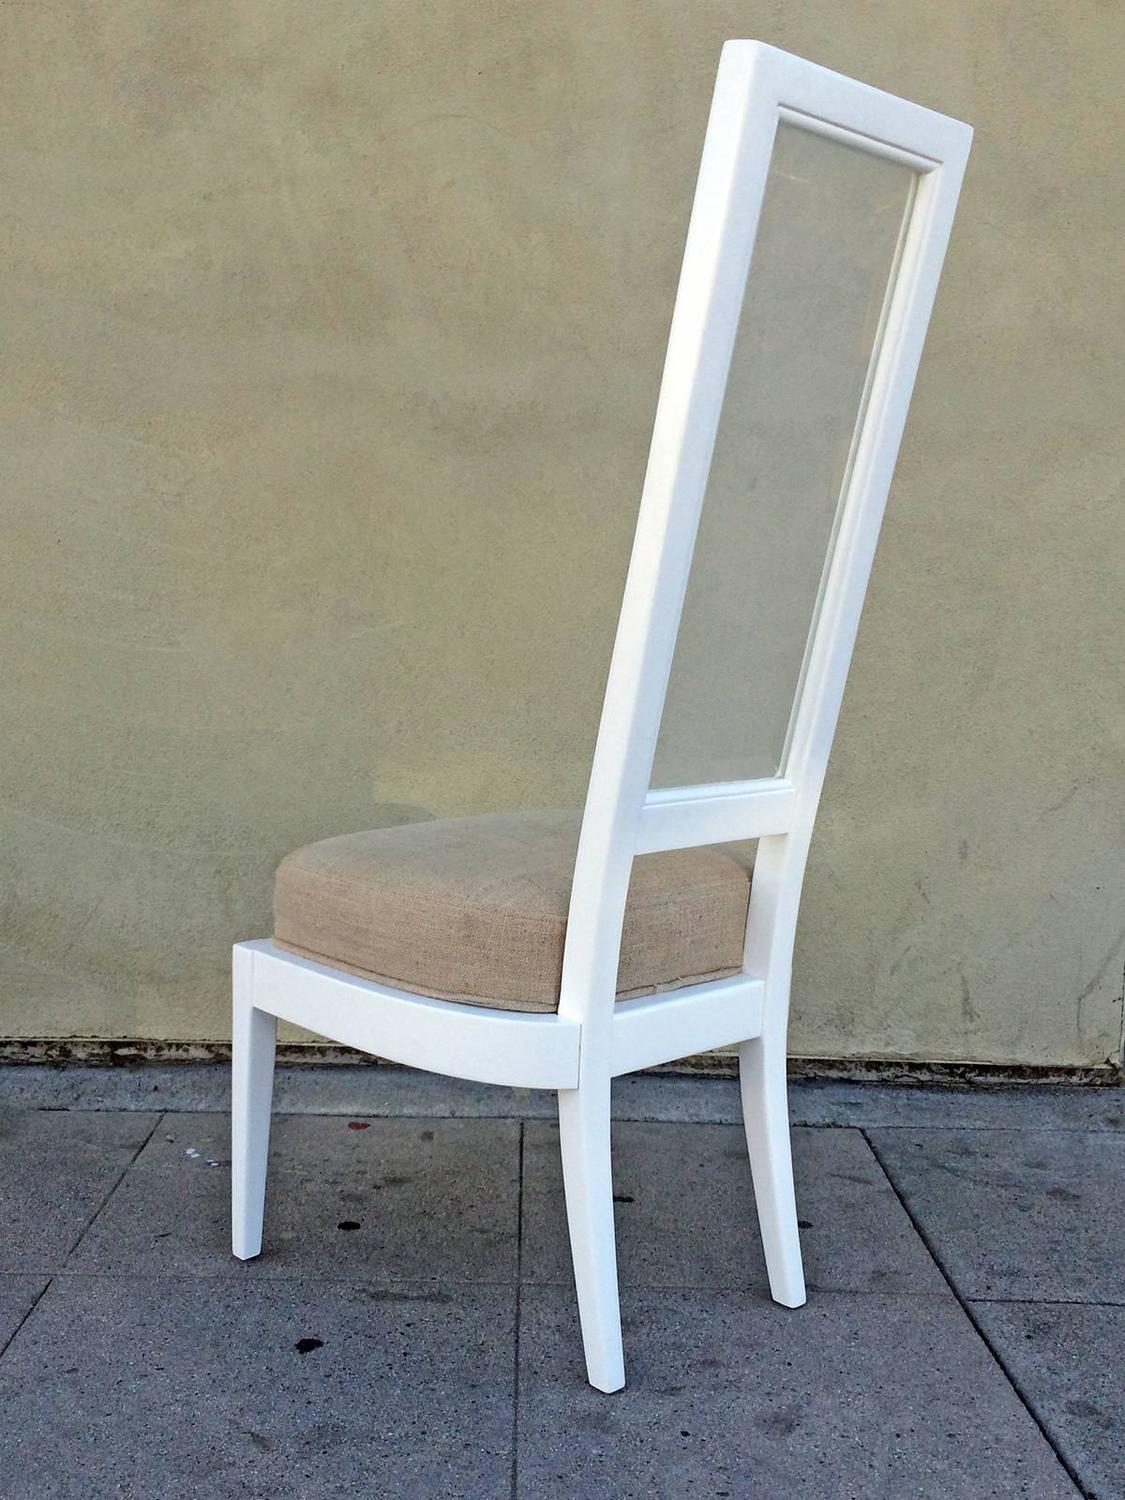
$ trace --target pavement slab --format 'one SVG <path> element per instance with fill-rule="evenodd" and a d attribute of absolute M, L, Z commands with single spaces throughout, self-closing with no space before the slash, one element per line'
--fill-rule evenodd
<path fill-rule="evenodd" d="M 999 1357 L 1057 1447 L 1081 1478 L 1093 1500 L 1121 1500 L 1125 1491 L 1125 1306 L 1015 1302 L 974 1304 L 974 1313 Z"/>
<path fill-rule="evenodd" d="M 387 1120 L 280 1116 L 273 1120 L 263 1252 L 254 1262 L 236 1262 L 229 1249 L 230 1146 L 227 1116 L 166 1115 L 109 1204 L 90 1229 L 67 1266 L 69 1271 L 266 1277 L 300 1275 L 338 1276 L 394 1282 L 413 1279 L 499 1282 L 515 1280 L 518 1236 L 519 1123 L 513 1121 Z"/>
<path fill-rule="evenodd" d="M 782 1309 L 761 1294 L 629 1288 L 622 1293 L 628 1387 L 613 1397 L 600 1396 L 583 1384 L 574 1299 L 562 1288 L 525 1287 L 522 1296 L 518 1475 L 520 1500 L 755 1500 L 787 1495 L 807 1500 L 978 1500 L 991 1496 L 1072 1500 L 1079 1492 L 953 1298 L 824 1293 L 796 1311 Z"/>
<path fill-rule="evenodd" d="M 12 1206 L 12 1211 L 0 1214 L 0 1273 L 53 1273 L 61 1266 L 93 1217 L 121 1178 L 160 1117 L 146 1113 L 73 1113 L 62 1111 L 4 1111 L 0 1113 L 0 1203 Z"/>
<path fill-rule="evenodd" d="M 726 1288 L 767 1286 L 744 1132 L 740 1126 L 616 1122 L 612 1137 L 619 1271 L 623 1285 Z M 807 1281 L 811 1289 L 948 1294 L 946 1282 L 914 1229 L 863 1136 L 855 1130 L 795 1129 L 794 1164 Z M 532 1282 L 564 1282 L 570 1275 L 557 1126 L 533 1122 L 525 1126 L 523 1276 Z"/>
<path fill-rule="evenodd" d="M 870 1132 L 871 1142 L 892 1181 L 962 1296 L 969 1298 L 1110 1302 L 1123 1300 L 1123 1246 L 1125 1242 L 1125 1135 L 1087 1132 L 887 1130 Z"/>
<path fill-rule="evenodd" d="M 0 1472 L 5 1500 L 180 1500 L 311 1500 L 455 1497 L 474 1500 L 511 1493 L 515 1293 L 510 1289 L 462 1286 L 446 1289 L 298 1279 L 252 1283 L 216 1278 L 69 1276 L 55 1280 L 0 1361 Z"/>

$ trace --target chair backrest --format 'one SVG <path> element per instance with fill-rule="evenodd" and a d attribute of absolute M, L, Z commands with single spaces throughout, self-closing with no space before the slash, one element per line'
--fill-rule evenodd
<path fill-rule="evenodd" d="M 632 862 L 636 854 L 740 839 L 759 839 L 748 925 L 745 967 L 766 980 L 766 1024 L 784 1026 L 794 928 L 808 847 L 877 539 L 971 141 L 970 127 L 754 41 L 731 40 L 723 48 L 691 216 L 639 515 L 583 819 L 569 917 L 560 1010 L 589 1026 L 592 1059 L 611 1021 L 623 914 Z M 734 544 L 767 531 L 787 544 L 749 580 L 755 556 Z M 736 674 L 720 672 L 707 655 L 723 656 L 733 634 L 743 648 Z M 709 540 L 715 579 L 692 565 Z M 756 511 L 765 498 L 781 508 L 768 525 Z M 805 313 L 795 336 L 778 315 Z"/>

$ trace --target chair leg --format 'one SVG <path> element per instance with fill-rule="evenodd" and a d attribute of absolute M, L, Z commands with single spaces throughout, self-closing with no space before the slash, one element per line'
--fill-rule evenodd
<path fill-rule="evenodd" d="M 621 1389 L 625 1383 L 618 1287 L 611 1168 L 610 1115 L 610 1087 L 608 1077 L 603 1084 L 558 1092 L 561 1153 L 567 1213 L 582 1334 L 589 1382 L 594 1388 L 608 1393 Z"/>
<path fill-rule="evenodd" d="M 770 1046 L 760 1037 L 742 1044 L 739 1049 L 741 1097 L 757 1210 L 772 1297 L 777 1303 L 794 1308 L 803 1305 L 806 1297 L 793 1179 L 784 1044 Z"/>
<path fill-rule="evenodd" d="M 232 1054 L 232 1252 L 243 1261 L 257 1256 L 261 1251 L 277 1024 L 275 1017 L 253 1007 L 252 955 L 235 950 Z"/>

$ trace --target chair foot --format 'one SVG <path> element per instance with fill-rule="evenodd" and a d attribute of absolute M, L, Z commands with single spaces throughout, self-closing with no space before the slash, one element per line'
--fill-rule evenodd
<path fill-rule="evenodd" d="M 772 1298 L 781 1305 L 795 1309 L 806 1303 L 806 1292 L 799 1235 L 793 1177 L 784 1046 L 767 1046 L 761 1037 L 740 1045 L 739 1057 L 742 1104 L 758 1216 Z"/>
<path fill-rule="evenodd" d="M 622 1389 L 625 1381 L 618 1285 L 612 1188 L 610 1126 L 610 1091 L 608 1078 L 603 1086 L 561 1091 L 558 1096 L 561 1154 L 568 1221 L 581 1326 L 589 1384 L 607 1394 Z"/>
<path fill-rule="evenodd" d="M 232 1190 L 232 1254 L 243 1261 L 254 1258 L 261 1252 L 277 1025 L 276 1018 L 253 1007 L 252 955 L 236 948 L 234 955 L 234 994 L 232 1040 L 232 1105 L 231 1130 Z"/>

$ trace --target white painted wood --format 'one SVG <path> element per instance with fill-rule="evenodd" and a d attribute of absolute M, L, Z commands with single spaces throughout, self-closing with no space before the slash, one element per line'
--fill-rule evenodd
<path fill-rule="evenodd" d="M 559 1091 L 558 1100 L 560 1143 L 567 1217 L 587 1372 L 590 1385 L 606 1393 L 621 1389 L 625 1382 L 616 1257 L 611 1161 L 610 1079 L 606 1074 L 596 1083 L 589 1081 L 581 1088 Z"/>
<path fill-rule="evenodd" d="M 785 1064 L 784 1035 L 774 1031 L 768 1045 L 762 1036 L 748 1040 L 739 1047 L 740 1087 L 758 1218 L 772 1297 L 781 1304 L 795 1309 L 806 1301 L 792 1167 Z"/>
<path fill-rule="evenodd" d="M 763 981 L 744 975 L 617 1002 L 614 1009 L 611 1032 L 611 1072 L 613 1077 L 647 1068 L 682 1057 L 738 1043 L 761 1032 L 765 990 Z"/>
<path fill-rule="evenodd" d="M 596 1388 L 613 1391 L 623 1383 L 610 1172 L 609 1105 L 611 1076 L 723 1043 L 738 1043 L 748 1144 L 773 1296 L 789 1307 L 804 1301 L 786 1109 L 785 1050 L 793 943 L 807 853 L 875 547 L 971 140 L 968 126 L 753 41 L 733 41 L 723 48 L 687 239 L 634 543 L 581 829 L 568 918 L 558 1015 L 531 1015 L 453 1004 L 389 989 L 257 942 L 236 949 L 236 1253 L 256 1253 L 262 1210 L 257 1174 L 265 1169 L 265 1031 L 254 1017 L 264 1012 L 396 1061 L 463 1078 L 558 1090 L 566 1199 L 588 1372 Z M 729 785 L 650 790 L 651 767 L 712 453 L 776 130 L 780 120 L 908 167 L 917 173 L 879 326 L 779 776 Z M 615 1003 L 622 923 L 633 858 L 640 853 L 748 837 L 759 838 L 748 916 L 743 977 Z"/>
<path fill-rule="evenodd" d="M 919 172 L 929 171 L 938 164 L 936 160 L 921 154 L 899 148 L 887 142 L 851 129 L 846 129 L 808 113 L 782 105 L 778 111 L 779 122 L 789 124 L 843 144 L 855 146 L 858 136 L 863 135 L 863 148 L 872 154 Z"/>
<path fill-rule="evenodd" d="M 292 954 L 265 940 L 243 945 L 255 953 L 255 1004 L 284 1020 L 394 1062 L 473 1081 L 533 1088 L 573 1088 L 577 1082 L 580 1028 L 552 1013 L 525 1013 L 450 1002 L 390 988 Z"/>
<path fill-rule="evenodd" d="M 747 840 L 787 832 L 792 823 L 797 793 L 793 783 L 780 777 L 649 791 L 642 803 L 636 841 L 636 854 L 700 846 L 722 841 Z"/>
<path fill-rule="evenodd" d="M 255 956 L 252 948 L 236 946 L 233 957 L 234 1004 L 232 1038 L 232 1252 L 243 1261 L 257 1256 L 261 1251 L 277 1023 L 276 1017 L 254 1007 L 253 1001 Z"/>

